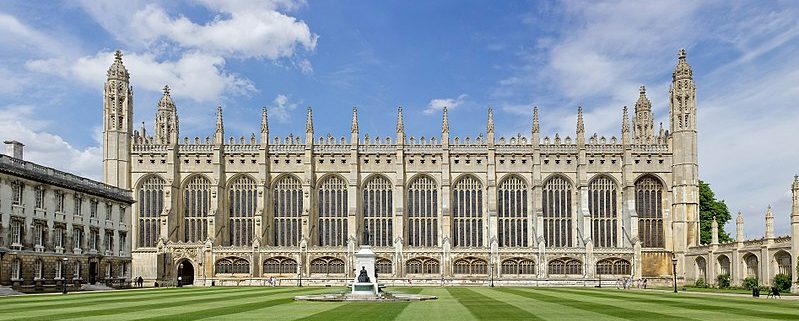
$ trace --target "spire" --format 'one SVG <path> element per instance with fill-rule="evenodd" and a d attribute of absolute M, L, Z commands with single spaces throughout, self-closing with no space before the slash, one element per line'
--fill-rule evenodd
<path fill-rule="evenodd" d="M 686 52 L 684 48 L 679 50 L 678 58 L 678 62 L 673 73 L 673 82 L 681 79 L 692 79 L 692 69 L 686 61 Z"/>
<path fill-rule="evenodd" d="M 719 226 L 715 216 L 713 216 L 713 219 L 711 225 L 711 244 L 716 246 L 719 242 L 719 238 L 718 234 L 719 230 Z"/>
<path fill-rule="evenodd" d="M 743 242 L 744 240 L 744 225 L 743 227 L 744 221 L 743 216 L 741 212 L 739 210 L 736 220 L 736 241 L 739 242 Z"/>
<path fill-rule="evenodd" d="M 629 119 L 628 110 L 627 106 L 624 106 L 623 109 L 623 114 L 622 129 L 622 133 L 629 133 Z"/>
<path fill-rule="evenodd" d="M 774 216 L 772 212 L 771 205 L 769 205 L 765 216 L 766 227 L 765 232 L 765 238 L 768 239 L 773 239 L 774 237 Z"/>
<path fill-rule="evenodd" d="M 116 50 L 114 54 L 115 59 L 107 72 L 107 77 L 110 79 L 129 81 L 129 74 L 122 61 L 123 54 L 121 50 Z"/>
<path fill-rule="evenodd" d="M 585 131 L 584 126 L 583 114 L 583 110 L 582 106 L 578 106 L 577 123 L 577 127 L 576 131 L 577 135 L 584 134 Z"/>
<path fill-rule="evenodd" d="M 639 97 L 635 104 L 634 110 L 633 133 L 633 137 L 640 142 L 649 142 L 653 137 L 653 125 L 654 121 L 653 119 L 651 103 L 646 94 L 646 88 L 642 85 L 639 90 Z"/>
<path fill-rule="evenodd" d="M 223 118 L 222 107 L 220 104 L 217 108 L 216 117 L 216 133 L 224 133 L 223 122 Z"/>
<path fill-rule="evenodd" d="M 262 107 L 261 124 L 261 133 L 268 133 L 269 129 L 268 128 L 268 112 L 267 107 Z"/>
<path fill-rule="evenodd" d="M 307 109 L 306 129 L 306 133 L 313 133 L 313 125 L 312 112 L 312 108 L 309 106 Z"/>
<path fill-rule="evenodd" d="M 442 129 L 442 133 L 448 133 L 449 131 L 448 111 L 446 105 L 443 109 Z"/>
<path fill-rule="evenodd" d="M 172 99 L 170 94 L 171 90 L 167 84 L 163 88 L 163 95 L 161 99 L 158 104 L 158 110 L 174 110 L 177 108 L 176 107 L 173 100 Z"/>
<path fill-rule="evenodd" d="M 493 134 L 494 132 L 494 124 L 493 113 L 493 109 L 490 105 L 488 108 L 488 115 L 486 132 L 490 134 Z"/>
<path fill-rule="evenodd" d="M 359 131 L 358 126 L 358 120 L 357 107 L 353 106 L 352 111 L 351 129 L 351 133 L 356 133 L 356 135 Z"/>
<path fill-rule="evenodd" d="M 403 133 L 404 135 L 404 128 L 403 113 L 403 109 L 400 105 L 398 108 L 397 120 L 396 129 L 397 134 L 398 133 Z"/>
<path fill-rule="evenodd" d="M 538 107 L 534 105 L 533 114 L 532 133 L 539 133 L 539 114 Z"/>

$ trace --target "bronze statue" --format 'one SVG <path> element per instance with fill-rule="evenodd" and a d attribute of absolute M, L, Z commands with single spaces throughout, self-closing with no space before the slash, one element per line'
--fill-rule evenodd
<path fill-rule="evenodd" d="M 361 283 L 369 283 L 370 281 L 369 277 L 366 270 L 365 271 L 365 267 L 362 266 L 362 269 L 359 274 L 358 278 L 358 282 Z"/>

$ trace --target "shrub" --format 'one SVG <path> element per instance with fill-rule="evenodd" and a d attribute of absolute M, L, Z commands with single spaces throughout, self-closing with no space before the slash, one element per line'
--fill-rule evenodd
<path fill-rule="evenodd" d="M 781 291 L 786 292 L 784 291 L 789 291 L 791 286 L 791 278 L 789 275 L 783 274 L 777 274 L 774 279 L 774 285 Z"/>
<path fill-rule="evenodd" d="M 743 281 L 743 287 L 747 289 L 747 290 L 751 290 L 754 288 L 758 287 L 758 279 L 755 277 L 753 277 L 749 276 L 751 277 L 746 277 Z"/>
<path fill-rule="evenodd" d="M 695 281 L 695 287 L 700 288 L 707 288 L 708 286 L 709 285 L 705 282 L 704 278 L 700 278 Z"/>
<path fill-rule="evenodd" d="M 728 274 L 721 274 L 717 276 L 717 284 L 719 288 L 729 288 L 730 286 L 730 275 Z"/>

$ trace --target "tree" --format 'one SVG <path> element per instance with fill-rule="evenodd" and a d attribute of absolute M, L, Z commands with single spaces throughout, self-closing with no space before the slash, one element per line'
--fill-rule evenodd
<path fill-rule="evenodd" d="M 733 241 L 731 237 L 723 228 L 726 223 L 731 220 L 732 217 L 727 207 L 726 203 L 722 200 L 717 200 L 709 184 L 700 179 L 699 184 L 700 232 L 700 240 L 701 244 L 709 244 L 712 239 L 712 223 L 714 215 L 719 226 L 719 242 L 722 243 Z"/>

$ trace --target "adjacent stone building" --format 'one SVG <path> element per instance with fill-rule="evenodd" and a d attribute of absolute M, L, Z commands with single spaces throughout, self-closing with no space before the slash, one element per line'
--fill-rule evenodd
<path fill-rule="evenodd" d="M 132 200 L 129 191 L 23 160 L 23 145 L 15 141 L 7 141 L 7 155 L 0 155 L 0 259 L 0 285 L 8 286 L 27 291 L 43 290 L 67 284 L 77 286 L 86 283 L 94 284 L 99 282 L 111 285 L 123 285 L 129 280 L 131 268 L 129 225 Z"/>
<path fill-rule="evenodd" d="M 669 96 L 669 130 L 654 130 L 652 106 L 642 85 L 631 118 L 625 106 L 619 115 L 620 131 L 608 137 L 585 133 L 582 109 L 578 107 L 575 133 L 542 137 L 539 131 L 539 110 L 534 108 L 529 136 L 496 137 L 492 112 L 489 108 L 485 132 L 472 137 L 451 137 L 447 109 L 443 111 L 440 137 L 406 136 L 400 107 L 393 136 L 372 136 L 359 132 L 357 110 L 353 109 L 349 138 L 316 133 L 310 107 L 303 135 L 270 136 L 266 110 L 262 111 L 260 131 L 248 137 L 226 137 L 221 107 L 217 109 L 216 129 L 211 137 L 180 138 L 178 111 L 167 86 L 157 106 L 154 131 L 132 129 L 133 92 L 121 52 L 117 52 L 104 89 L 104 179 L 107 184 L 132 190 L 135 201 L 131 215 L 133 275 L 169 283 L 180 276 L 184 282 L 238 284 L 262 281 L 266 277 L 301 279 L 305 282 L 343 282 L 353 276 L 353 257 L 365 226 L 369 229 L 381 279 L 421 282 L 483 282 L 493 278 L 498 282 L 570 284 L 629 276 L 670 279 L 673 255 L 677 260 L 678 275 L 684 279 L 688 249 L 699 245 L 696 89 L 684 49 L 679 52 Z"/>

